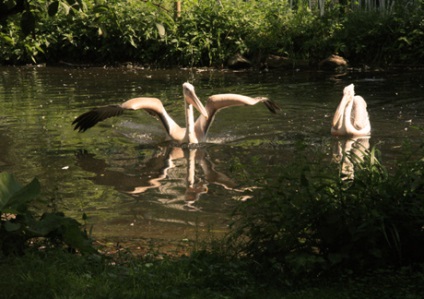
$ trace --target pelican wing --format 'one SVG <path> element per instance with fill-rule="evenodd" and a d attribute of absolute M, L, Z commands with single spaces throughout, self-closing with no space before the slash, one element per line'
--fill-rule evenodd
<path fill-rule="evenodd" d="M 355 96 L 354 99 L 352 110 L 351 120 L 353 125 L 357 130 L 361 130 L 369 126 L 369 118 L 367 110 L 367 105 L 364 99 L 360 96 Z"/>
<path fill-rule="evenodd" d="M 242 95 L 234 94 L 217 94 L 219 95 L 214 95 L 209 98 L 206 104 L 206 109 L 208 116 L 207 118 L 201 114 L 196 121 L 195 126 L 196 133 L 198 136 L 202 136 L 203 141 L 204 140 L 217 112 L 222 109 L 237 106 L 255 105 L 258 103 L 263 103 L 268 109 L 272 113 L 277 113 L 277 111 L 282 109 L 278 105 L 269 99 L 265 97 L 258 97 L 254 98 Z"/>
<path fill-rule="evenodd" d="M 119 105 L 114 105 L 95 108 L 79 116 L 73 121 L 74 129 L 83 132 L 97 124 L 99 122 L 112 117 L 121 115 L 126 110 L 135 110 L 144 109 L 150 114 L 159 118 L 168 134 L 171 134 L 176 131 L 180 131 L 181 129 L 166 112 L 161 101 L 157 98 L 141 97 L 131 99 Z"/>
<path fill-rule="evenodd" d="M 95 108 L 77 117 L 71 124 L 76 126 L 74 126 L 74 130 L 78 130 L 79 132 L 83 132 L 97 124 L 99 122 L 111 117 L 117 116 L 121 115 L 124 111 L 122 107 L 118 105 L 110 105 L 112 106 L 107 106 Z"/>

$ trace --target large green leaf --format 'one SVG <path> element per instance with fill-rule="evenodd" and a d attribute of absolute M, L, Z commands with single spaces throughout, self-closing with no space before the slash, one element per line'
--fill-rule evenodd
<path fill-rule="evenodd" d="M 13 195 L 15 193 L 23 187 L 16 180 L 14 176 L 8 173 L 4 172 L 0 174 L 0 211 L 1 211 L 6 208 L 10 199 Z"/>
<path fill-rule="evenodd" d="M 17 213 L 25 211 L 28 203 L 34 199 L 39 195 L 40 191 L 40 185 L 37 179 L 34 178 L 29 184 L 23 187 L 21 185 L 15 178 L 12 174 L 4 173 L 0 173 L 0 211 L 4 212 Z"/>
<path fill-rule="evenodd" d="M 45 213 L 39 221 L 34 221 L 30 223 L 27 228 L 28 232 L 35 236 L 58 238 L 71 247 L 77 249 L 83 253 L 94 253 L 97 251 L 92 246 L 90 239 L 86 237 L 86 234 L 81 230 L 81 226 L 79 222 L 72 218 L 66 217 L 61 213 Z"/>

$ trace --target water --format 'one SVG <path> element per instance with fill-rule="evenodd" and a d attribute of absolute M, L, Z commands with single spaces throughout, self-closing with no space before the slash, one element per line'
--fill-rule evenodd
<path fill-rule="evenodd" d="M 333 114 L 341 98 L 344 86 L 354 82 L 356 93 L 364 97 L 368 104 L 372 127 L 372 138 L 366 142 L 381 149 L 383 163 L 390 164 L 401 152 L 400 148 L 406 138 L 415 146 L 422 143 L 422 131 L 414 127 L 424 127 L 424 72 L 360 72 L 335 75 L 321 72 L 241 72 L 194 70 L 156 70 L 92 68 L 24 68 L 2 67 L 0 71 L 0 170 L 14 173 L 21 182 L 26 183 L 36 176 L 41 182 L 44 198 L 48 199 L 50 209 L 57 209 L 79 220 L 84 212 L 88 217 L 87 224 L 92 226 L 93 235 L 96 239 L 137 244 L 145 240 L 155 239 L 167 243 L 183 240 L 191 240 L 208 231 L 218 233 L 227 231 L 230 211 L 238 201 L 247 200 L 253 195 L 252 190 L 260 188 L 286 163 L 290 163 L 300 141 L 312 149 L 324 152 L 330 162 L 338 141 L 330 136 L 330 125 Z M 93 107 L 119 103 L 127 99 L 140 96 L 151 96 L 161 98 L 169 114 L 180 124 L 184 125 L 184 115 L 181 83 L 188 81 L 195 85 L 198 96 L 204 101 L 210 95 L 220 93 L 237 93 L 252 96 L 267 96 L 280 105 L 283 111 L 274 116 L 262 105 L 230 108 L 219 112 L 209 132 L 208 142 L 193 148 L 177 147 L 166 141 L 164 132 L 159 122 L 141 110 L 105 121 L 84 133 L 74 132 L 71 123 L 75 117 Z"/>

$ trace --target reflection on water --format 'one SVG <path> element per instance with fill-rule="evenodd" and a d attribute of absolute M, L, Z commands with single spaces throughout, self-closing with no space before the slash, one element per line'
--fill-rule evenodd
<path fill-rule="evenodd" d="M 370 136 L 362 136 L 360 137 L 354 137 L 338 138 L 335 142 L 333 149 L 333 159 L 335 162 L 340 164 L 341 173 L 340 174 L 344 180 L 350 180 L 354 178 L 354 164 L 363 162 L 364 157 L 367 153 L 370 147 Z"/>
<path fill-rule="evenodd" d="M 280 167 L 293 162 L 300 144 L 308 152 L 321 151 L 331 160 L 333 139 L 330 135 L 331 120 L 345 86 L 355 83 L 355 91 L 367 100 L 372 129 L 372 139 L 354 142 L 337 139 L 337 153 L 339 157 L 350 151 L 360 158 L 362 149 L 377 144 L 382 157 L 382 163 L 388 164 L 399 155 L 401 146 L 406 138 L 415 146 L 422 143 L 423 131 L 414 128 L 424 128 L 424 72 L 370 72 L 338 74 L 319 72 L 246 72 L 182 70 L 154 70 L 107 68 L 24 68 L 0 67 L 0 170 L 14 173 L 20 182 L 26 183 L 36 176 L 40 181 L 45 198 L 52 201 L 52 206 L 79 219 L 82 213 L 86 213 L 96 237 L 128 239 L 147 238 L 180 239 L 195 235 L 195 228 L 225 231 L 234 203 L 255 193 L 249 191 L 252 187 L 263 188 L 267 180 L 277 175 Z M 270 98 L 282 108 L 281 114 L 272 115 L 261 106 L 237 107 L 221 111 L 208 134 L 208 143 L 194 149 L 173 147 L 162 143 L 165 137 L 159 122 L 140 110 L 103 122 L 83 134 L 73 131 L 71 124 L 75 117 L 93 107 L 121 103 L 127 99 L 142 96 L 153 96 L 161 99 L 170 115 L 179 123 L 184 123 L 184 111 L 182 103 L 181 84 L 187 81 L 192 82 L 200 99 L 204 102 L 210 95 L 229 92 L 253 96 L 259 95 Z M 345 176 L 352 177 L 351 161 L 343 157 Z"/>
<path fill-rule="evenodd" d="M 254 188 L 239 187 L 235 181 L 224 174 L 216 170 L 214 165 L 208 157 L 207 148 L 199 146 L 193 147 L 180 147 L 169 143 L 158 147 L 149 157 L 145 157 L 142 161 L 136 161 L 137 165 L 130 165 L 135 171 L 124 171 L 111 169 L 104 159 L 98 159 L 92 154 L 82 152 L 77 155 L 78 165 L 86 171 L 94 173 L 95 177 L 89 177 L 96 185 L 103 185 L 112 186 L 119 191 L 136 197 L 151 189 L 156 189 L 160 197 L 156 200 L 165 207 L 179 210 L 196 211 L 203 209 L 195 205 L 202 195 L 207 193 L 209 184 L 218 185 L 225 189 L 240 193 L 240 200 L 247 200 L 250 196 L 243 193 L 246 191 L 250 191 Z M 123 165 L 121 160 L 120 169 L 130 169 L 129 165 Z M 132 164 L 133 160 L 129 159 L 125 162 Z M 202 174 L 198 174 L 201 168 Z"/>

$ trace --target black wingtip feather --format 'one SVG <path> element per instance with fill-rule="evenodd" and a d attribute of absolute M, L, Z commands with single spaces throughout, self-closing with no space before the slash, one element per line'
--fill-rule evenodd
<path fill-rule="evenodd" d="M 279 112 L 281 109 L 276 103 L 268 99 L 269 100 L 264 101 L 265 106 L 266 106 L 271 113 L 276 114 L 278 110 Z"/>

